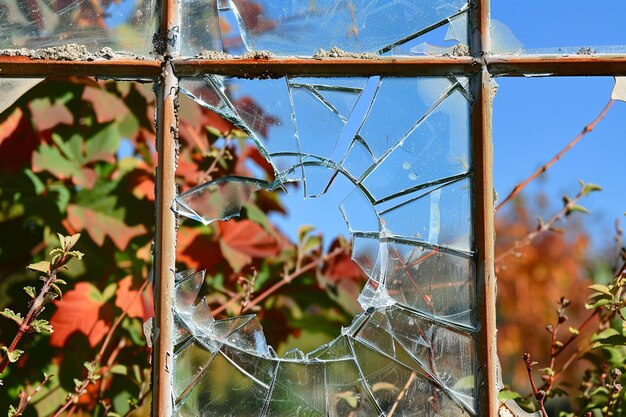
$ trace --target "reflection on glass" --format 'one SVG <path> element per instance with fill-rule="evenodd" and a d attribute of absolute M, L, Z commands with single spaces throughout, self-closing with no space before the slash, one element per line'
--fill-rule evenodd
<path fill-rule="evenodd" d="M 466 45 L 467 31 L 467 19 L 459 19 L 467 8 L 467 0 L 442 0 L 438 1 L 420 0 L 407 1 L 401 0 L 384 1 L 378 0 L 324 0 L 293 2 L 287 3 L 281 0 L 184 0 L 182 4 L 182 53 L 186 56 L 194 56 L 205 50 L 214 51 L 224 51 L 236 55 L 255 50 L 266 50 L 277 55 L 295 55 L 312 56 L 322 49 L 329 50 L 336 47 L 340 51 L 381 54 L 408 55 L 415 44 L 440 39 Z M 438 33 L 437 29 L 444 26 L 448 27 L 447 34 Z"/>
<path fill-rule="evenodd" d="M 249 136 L 271 167 L 273 179 L 221 176 L 180 194 L 174 208 L 179 215 L 208 224 L 239 215 L 251 200 L 271 191 L 288 189 L 294 181 L 303 185 L 303 199 L 323 199 L 342 183 L 344 194 L 338 207 L 351 235 L 352 258 L 369 279 L 357 299 L 363 310 L 332 341 L 308 353 L 295 349 L 280 356 L 269 346 L 259 320 L 253 314 L 214 320 L 204 299 L 200 301 L 203 278 L 198 274 L 178 273 L 175 318 L 181 329 L 174 356 L 176 415 L 233 416 L 449 416 L 476 415 L 475 315 L 474 310 L 475 279 L 472 228 L 468 118 L 469 104 L 464 79 L 441 77 L 397 78 L 318 78 L 286 77 L 274 80 L 252 80 L 209 76 L 181 81 L 182 92 Z"/>
<path fill-rule="evenodd" d="M 0 49 L 13 49 L 20 48 L 37 49 L 72 44 L 84 45 L 89 52 L 95 52 L 105 47 L 145 56 L 152 50 L 152 37 L 156 30 L 156 0 L 91 1 L 87 0 L 62 1 L 58 0 L 47 1 L 41 0 L 1 0 L 0 5 Z"/>

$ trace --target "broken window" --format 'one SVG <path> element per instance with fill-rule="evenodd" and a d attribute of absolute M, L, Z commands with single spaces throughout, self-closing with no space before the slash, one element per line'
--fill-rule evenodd
<path fill-rule="evenodd" d="M 268 343 L 254 314 L 214 321 L 205 299 L 197 302 L 204 274 L 179 272 L 175 292 L 175 318 L 174 383 L 175 413 L 182 416 L 211 415 L 253 416 L 262 415 L 405 415 L 419 411 L 419 415 L 474 415 L 476 410 L 475 267 L 472 234 L 469 112 L 470 98 L 465 77 L 372 77 L 368 78 L 286 77 L 270 80 L 227 78 L 208 75 L 203 78 L 182 79 L 180 86 L 182 92 L 245 131 L 273 165 L 275 179 L 222 177 L 183 192 L 176 199 L 177 214 L 207 224 L 237 217 L 245 204 L 260 190 L 272 191 L 284 189 L 293 181 L 301 184 L 302 197 L 323 199 L 342 176 L 351 183 L 338 208 L 347 224 L 352 242 L 352 257 L 369 278 L 358 299 L 363 311 L 329 343 L 307 353 L 294 349 L 279 357 Z M 259 122 L 265 108 L 273 119 L 270 126 Z"/>

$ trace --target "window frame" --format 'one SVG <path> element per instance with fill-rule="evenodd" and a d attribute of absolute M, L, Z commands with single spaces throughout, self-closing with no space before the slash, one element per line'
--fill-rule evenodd
<path fill-rule="evenodd" d="M 497 393 L 498 385 L 496 347 L 494 245 L 494 202 L 492 162 L 493 154 L 491 135 L 492 101 L 492 77 L 537 75 L 564 76 L 626 76 L 626 55 L 490 55 L 490 19 L 489 0 L 470 0 L 469 57 L 383 57 L 379 59 L 335 58 L 324 59 L 283 57 L 264 59 L 231 58 L 218 60 L 198 59 L 183 59 L 177 56 L 179 38 L 178 1 L 163 0 L 161 4 L 159 30 L 160 35 L 167 38 L 166 50 L 157 51 L 163 59 L 94 61 L 64 61 L 36 60 L 20 56 L 0 56 L 0 77 L 22 78 L 67 75 L 151 80 L 158 84 L 156 117 L 158 162 L 156 182 L 155 284 L 155 313 L 152 368 L 153 394 L 152 412 L 154 416 L 172 416 L 173 302 L 176 242 L 176 216 L 171 207 L 176 194 L 175 176 L 177 131 L 178 79 L 204 73 L 253 78 L 270 78 L 288 75 L 329 76 L 371 76 L 375 75 L 404 76 L 447 75 L 452 74 L 470 76 L 472 94 L 471 117 L 473 184 L 474 243 L 477 255 L 477 316 L 479 327 L 477 343 L 478 377 L 482 382 L 477 394 L 479 404 L 478 415 L 496 416 L 498 407 Z"/>

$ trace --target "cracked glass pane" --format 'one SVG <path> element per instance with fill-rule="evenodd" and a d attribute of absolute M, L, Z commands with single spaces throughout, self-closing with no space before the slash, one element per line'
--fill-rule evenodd
<path fill-rule="evenodd" d="M 24 55 L 42 59 L 81 60 L 102 58 L 146 56 L 153 50 L 152 37 L 156 30 L 157 4 L 154 0 L 89 1 L 85 0 L 68 1 L 18 0 L 1 0 L 0 5 L 0 54 Z M 21 50 L 22 47 L 32 51 Z"/>
<path fill-rule="evenodd" d="M 206 273 L 178 272 L 174 316 L 178 327 L 174 363 L 174 397 L 176 416 L 459 416 L 476 414 L 476 388 L 479 384 L 476 361 L 475 266 L 472 230 L 469 112 L 470 101 L 465 78 L 431 77 L 348 77 L 286 77 L 268 80 L 231 78 L 209 75 L 181 80 L 181 91 L 192 100 L 181 98 L 181 153 L 206 159 L 207 171 L 190 173 L 179 165 L 182 191 L 172 207 L 184 220 L 178 238 L 187 239 L 189 227 L 213 241 L 211 249 L 199 255 L 198 265 L 208 265 Z M 311 348 L 293 347 L 274 333 L 284 333 L 291 322 L 301 323 L 308 338 L 326 326 L 316 313 L 336 310 L 352 313 Z M 285 206 L 297 215 L 313 209 L 313 227 L 285 221 L 281 224 L 298 231 L 290 234 L 271 224 L 263 211 L 284 209 L 279 203 L 288 196 L 301 201 Z M 338 292 L 332 307 L 322 304 L 320 289 L 326 286 Z M 314 225 L 331 235 L 346 229 L 347 236 L 326 244 Z M 282 270 L 255 263 L 258 258 L 277 265 L 293 254 L 296 259 Z M 325 224 L 330 211 L 339 214 L 337 223 Z M 352 263 L 363 278 L 350 281 Z M 272 312 L 281 308 L 290 312 L 286 320 Z M 312 275 L 298 275 L 299 267 L 317 271 Z M 332 257 L 342 252 L 350 255 L 343 262 Z M 237 283 L 233 288 L 224 283 L 230 279 Z M 290 341 L 307 344 L 306 337 Z M 314 202 L 326 203 L 322 206 L 306 206 Z M 342 309 L 355 304 L 356 310 Z M 282 250 L 273 246 L 282 241 Z"/>
<path fill-rule="evenodd" d="M 401 55 L 430 54 L 468 55 L 467 42 L 467 0 L 414 1 L 396 0 L 391 1 L 369 0 L 323 0 L 286 3 L 280 0 L 186 0 L 182 2 L 182 55 L 214 59 L 224 58 L 223 52 L 235 55 L 253 54 L 263 50 L 276 55 L 292 55 L 328 57 L 358 54 L 365 58 L 373 58 L 381 54 Z M 429 44 L 439 44 L 435 48 Z"/>
<path fill-rule="evenodd" d="M 595 3 L 591 8 L 589 2 L 582 0 L 569 1 L 566 5 L 555 2 L 545 2 L 538 0 L 532 0 L 521 5 L 504 0 L 491 2 L 491 15 L 495 20 L 491 23 L 492 52 L 506 54 L 548 54 L 571 55 L 620 54 L 626 53 L 626 32 L 622 29 L 624 17 L 626 13 L 626 3 L 620 0 L 607 0 Z M 556 22 L 563 22 L 556 31 Z"/>

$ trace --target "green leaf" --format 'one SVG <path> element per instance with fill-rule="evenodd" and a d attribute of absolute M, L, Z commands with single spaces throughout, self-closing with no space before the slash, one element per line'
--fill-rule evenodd
<path fill-rule="evenodd" d="M 125 365 L 119 364 L 115 364 L 110 368 L 110 372 L 114 374 L 125 375 L 127 375 L 128 371 L 127 367 Z"/>
<path fill-rule="evenodd" d="M 62 290 L 54 283 L 53 282 L 50 286 L 53 291 L 54 291 L 55 295 L 58 295 L 59 299 L 62 299 L 63 293 L 62 295 Z"/>
<path fill-rule="evenodd" d="M 31 329 L 38 333 L 52 333 L 53 331 L 53 327 L 47 320 L 39 319 L 38 319 L 33 321 L 30 325 Z"/>
<path fill-rule="evenodd" d="M 65 238 L 62 234 L 58 233 L 57 234 L 57 235 L 59 239 L 61 245 L 61 249 L 64 251 L 66 249 L 65 242 Z M 52 255 L 52 252 L 51 253 Z"/>
<path fill-rule="evenodd" d="M 98 368 L 94 362 L 90 362 L 86 361 L 83 365 L 90 375 L 91 374 L 95 374 L 98 369 Z"/>
<path fill-rule="evenodd" d="M 18 361 L 21 356 L 24 352 L 23 350 L 15 349 L 13 351 L 9 351 L 7 347 L 5 346 L 4 346 L 1 348 L 3 352 L 4 351 L 9 361 L 9 362 L 14 363 Z"/>
<path fill-rule="evenodd" d="M 298 241 L 302 243 L 304 242 L 304 240 L 309 233 L 315 229 L 315 227 L 311 225 L 301 225 L 298 229 L 297 233 L 298 237 Z"/>
<path fill-rule="evenodd" d="M 304 253 L 308 253 L 320 247 L 322 242 L 321 236 L 309 236 L 303 246 Z"/>
<path fill-rule="evenodd" d="M 26 169 L 22 172 L 24 172 L 26 176 L 30 179 L 33 184 L 35 191 L 35 193 L 39 195 L 43 193 L 44 192 L 46 187 L 45 185 L 38 176 L 33 173 L 31 169 Z"/>
<path fill-rule="evenodd" d="M 617 330 L 612 328 L 607 328 L 609 329 L 605 329 L 598 333 L 593 334 L 591 340 L 593 342 L 609 338 L 621 334 Z"/>
<path fill-rule="evenodd" d="M 597 191 L 602 191 L 603 189 L 604 188 L 599 185 L 591 183 L 586 183 L 583 188 L 583 192 L 586 194 Z"/>
<path fill-rule="evenodd" d="M 613 295 L 608 287 L 604 285 L 598 284 L 592 284 L 594 285 L 590 285 L 588 288 L 603 294 L 605 294 L 611 297 L 612 299 Z"/>
<path fill-rule="evenodd" d="M 116 283 L 111 283 L 103 290 L 102 294 L 102 298 L 103 302 L 108 300 L 114 296 L 118 287 Z"/>
<path fill-rule="evenodd" d="M 82 259 L 84 255 L 85 254 L 79 251 L 71 251 L 67 253 L 68 256 L 75 257 L 79 260 L 83 260 Z"/>
<path fill-rule="evenodd" d="M 580 332 L 579 330 L 570 326 L 569 329 L 568 329 L 571 334 L 575 336 L 578 336 Z"/>
<path fill-rule="evenodd" d="M 25 292 L 33 299 L 36 298 L 37 294 L 36 295 L 36 290 L 35 288 L 31 286 L 26 286 L 28 287 L 24 287 Z"/>
<path fill-rule="evenodd" d="M 612 299 L 601 299 L 597 301 L 592 303 L 585 303 L 585 308 L 589 310 L 604 306 L 605 306 L 613 303 Z"/>
<path fill-rule="evenodd" d="M 589 210 L 582 206 L 581 205 L 573 204 L 568 207 L 567 214 L 570 214 L 574 212 L 580 212 L 585 214 L 589 214 Z"/>
<path fill-rule="evenodd" d="M 0 314 L 1 315 L 16 322 L 20 326 L 23 322 L 23 318 L 20 313 L 16 313 L 11 310 L 12 309 L 5 308 Z"/>
<path fill-rule="evenodd" d="M 74 377 L 73 381 L 75 385 L 76 390 L 77 389 L 82 386 L 83 382 L 82 380 L 75 378 Z"/>
<path fill-rule="evenodd" d="M 41 272 L 45 274 L 48 274 L 50 269 L 50 262 L 46 261 L 41 261 L 36 263 L 28 265 L 27 269 L 37 272 Z"/>
<path fill-rule="evenodd" d="M 16 408 L 12 405 L 10 405 L 8 411 L 8 417 L 13 417 L 16 413 L 17 412 Z"/>
<path fill-rule="evenodd" d="M 498 400 L 502 401 L 502 402 L 513 399 L 521 398 L 520 394 L 514 391 L 503 389 L 498 394 Z"/>

